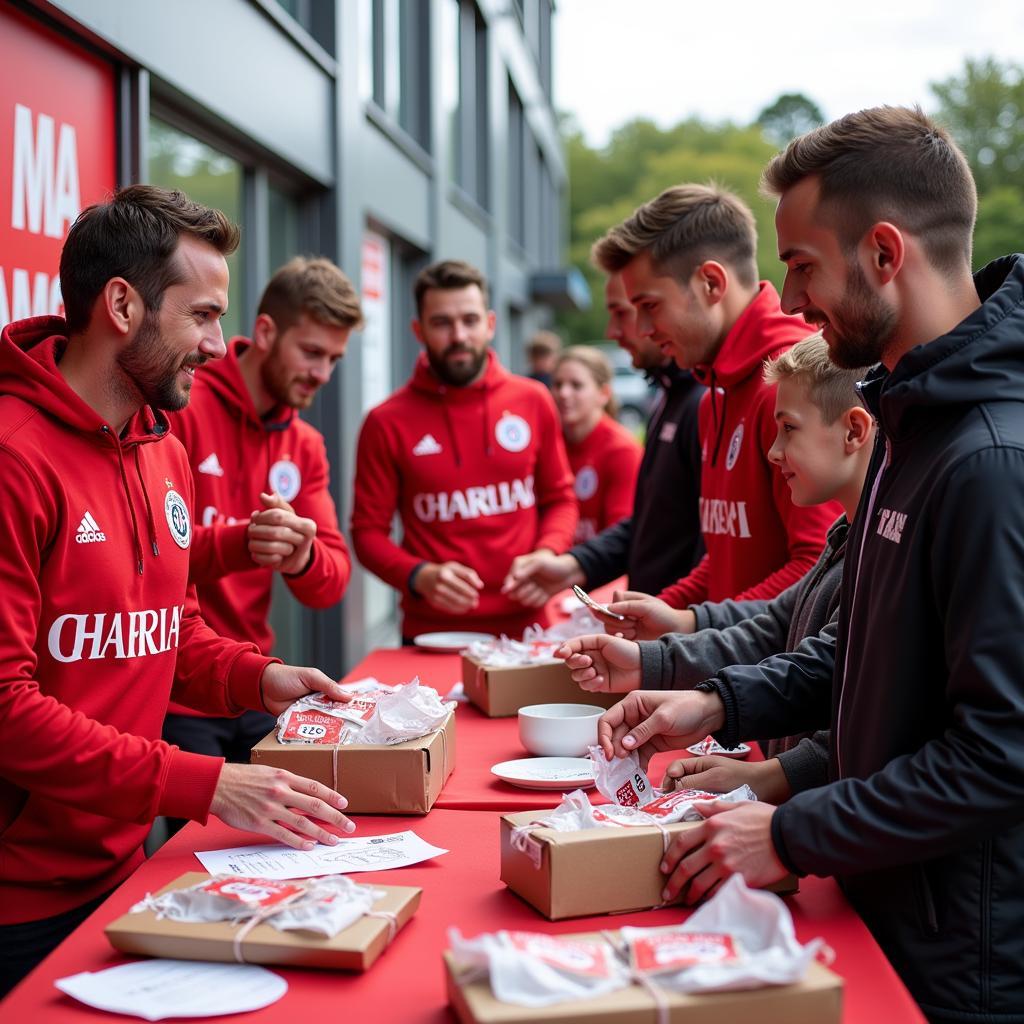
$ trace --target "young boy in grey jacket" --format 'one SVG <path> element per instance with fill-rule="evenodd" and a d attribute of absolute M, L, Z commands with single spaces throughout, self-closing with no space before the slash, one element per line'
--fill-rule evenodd
<path fill-rule="evenodd" d="M 756 663 L 774 654 L 795 650 L 803 639 L 835 626 L 846 536 L 861 493 L 874 439 L 874 421 L 859 400 L 854 386 L 868 369 L 841 369 L 829 360 L 827 344 L 818 332 L 765 365 L 765 381 L 777 384 L 776 407 L 777 437 L 767 456 L 786 478 L 795 504 L 806 506 L 836 499 L 846 512 L 830 528 L 825 547 L 812 570 L 772 601 L 707 602 L 682 610 L 673 609 L 654 598 L 625 598 L 612 606 L 628 620 L 605 620 L 617 634 L 584 637 L 566 643 L 556 654 L 566 659 L 574 679 L 586 690 L 624 692 L 636 689 L 689 689 L 728 665 Z M 828 732 L 770 742 L 764 762 L 743 763 L 712 755 L 677 761 L 668 769 L 667 778 L 686 779 L 686 785 L 721 792 L 745 782 L 763 799 L 778 803 L 793 793 L 827 782 Z"/>

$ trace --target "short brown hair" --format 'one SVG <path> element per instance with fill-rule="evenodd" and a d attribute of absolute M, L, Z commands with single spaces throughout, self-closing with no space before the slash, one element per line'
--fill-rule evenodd
<path fill-rule="evenodd" d="M 757 234 L 754 217 L 747 205 L 735 194 L 714 185 L 685 184 L 671 187 L 638 208 L 624 222 L 608 231 L 591 249 L 591 259 L 597 267 L 609 274 L 620 271 L 642 252 L 649 251 L 653 265 L 661 273 L 669 273 L 681 282 L 688 279 L 696 267 L 708 259 L 719 261 L 731 268 L 743 286 L 753 286 L 757 280 L 756 250 Z"/>
<path fill-rule="evenodd" d="M 929 259 L 936 268 L 949 270 L 971 261 L 973 229 L 977 210 L 977 192 L 967 161 L 948 133 L 918 108 L 882 106 L 849 114 L 795 139 L 769 163 L 762 175 L 762 192 L 777 199 L 809 175 L 820 178 L 820 205 L 832 214 L 841 244 L 848 250 L 856 245 L 870 226 L 885 219 L 919 238 Z"/>
<path fill-rule="evenodd" d="M 786 379 L 795 379 L 805 387 L 809 401 L 819 409 L 826 424 L 830 425 L 852 407 L 862 403 L 855 385 L 868 373 L 869 367 L 848 369 L 839 367 L 830 359 L 828 345 L 820 331 L 800 341 L 774 359 L 764 361 L 763 380 L 770 385 Z"/>
<path fill-rule="evenodd" d="M 281 333 L 294 325 L 303 313 L 322 325 L 357 329 L 363 325 L 363 315 L 358 294 L 348 277 L 330 260 L 320 257 L 296 256 L 276 271 L 265 288 L 258 307 L 258 314 L 269 315 Z"/>
<path fill-rule="evenodd" d="M 96 299 L 111 278 L 122 277 L 137 290 L 149 312 L 160 309 L 165 290 L 183 279 L 175 254 L 181 235 L 189 235 L 208 243 L 226 257 L 238 247 L 240 231 L 221 211 L 197 204 L 181 192 L 148 185 L 135 185 L 118 190 L 108 202 L 95 204 L 83 210 L 72 226 L 62 249 L 59 271 L 68 332 L 82 331 L 88 326 Z"/>
<path fill-rule="evenodd" d="M 485 277 L 479 270 L 468 263 L 460 260 L 443 260 L 430 265 L 420 272 L 414 283 L 414 295 L 418 314 L 422 313 L 423 297 L 428 290 L 438 289 L 443 290 L 456 290 L 476 285 L 482 294 L 485 307 L 489 305 L 488 285 Z"/>
<path fill-rule="evenodd" d="M 533 334 L 526 347 L 527 355 L 531 357 L 541 355 L 556 355 L 562 350 L 562 340 L 556 333 L 546 330 L 539 330 Z"/>

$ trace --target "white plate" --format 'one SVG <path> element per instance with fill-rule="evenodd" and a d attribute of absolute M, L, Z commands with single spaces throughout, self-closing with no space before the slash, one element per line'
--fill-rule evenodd
<path fill-rule="evenodd" d="M 491 773 L 504 781 L 522 788 L 548 790 L 565 790 L 591 787 L 595 784 L 593 762 L 588 758 L 552 757 L 536 757 L 502 762 L 491 767 Z"/>
<path fill-rule="evenodd" d="M 422 634 L 414 638 L 413 643 L 420 648 L 441 653 L 458 653 L 474 642 L 494 640 L 494 636 L 490 634 L 477 632 L 439 632 Z"/>
<path fill-rule="evenodd" d="M 712 739 L 711 749 L 707 750 L 702 749 L 702 745 L 705 741 L 686 747 L 687 751 L 697 756 L 720 756 L 736 758 L 742 758 L 749 754 L 751 749 L 749 745 L 742 743 L 732 748 L 725 748 L 716 741 Z"/>

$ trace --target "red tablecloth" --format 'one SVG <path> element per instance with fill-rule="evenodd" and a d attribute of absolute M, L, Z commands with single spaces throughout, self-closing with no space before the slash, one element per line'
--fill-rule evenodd
<path fill-rule="evenodd" d="M 456 766 L 435 807 L 446 809 L 491 810 L 511 811 L 555 807 L 561 800 L 562 792 L 520 789 L 495 778 L 490 772 L 490 766 L 501 762 L 530 756 L 519 743 L 517 718 L 489 718 L 472 705 L 462 702 L 456 711 Z M 423 684 L 434 686 L 443 696 L 461 676 L 459 655 L 424 653 L 414 646 L 395 650 L 379 650 L 372 653 L 344 678 L 348 681 L 371 676 L 386 684 L 405 682 L 418 675 Z M 652 762 L 649 773 L 655 784 L 659 783 L 666 767 L 676 756 L 689 756 L 684 753 L 657 755 Z M 761 759 L 760 751 L 754 746 L 750 759 Z M 586 704 L 586 694 L 582 692 L 581 702 Z"/>
<path fill-rule="evenodd" d="M 255 1013 L 218 1018 L 227 1021 L 283 1022 L 332 1020 L 437 1024 L 447 1020 L 441 953 L 447 946 L 446 929 L 454 924 L 467 935 L 505 927 L 556 933 L 577 932 L 626 925 L 666 925 L 686 916 L 680 908 L 549 923 L 499 882 L 498 814 L 489 812 L 434 810 L 425 818 L 359 817 L 360 834 L 380 834 L 411 828 L 428 841 L 452 851 L 436 860 L 398 870 L 353 875 L 355 881 L 421 886 L 424 891 L 420 910 L 371 970 L 361 976 L 315 970 L 277 969 L 289 982 L 289 992 L 276 1004 Z M 53 980 L 85 970 L 96 971 L 130 959 L 112 951 L 102 933 L 102 927 L 126 911 L 135 901 L 187 871 L 202 870 L 191 851 L 249 844 L 261 839 L 215 822 L 204 829 L 190 824 L 132 876 L 129 880 L 0 1005 L 0 1019 L 41 1024 L 81 1024 L 109 1017 L 67 998 L 53 987 Z M 924 1020 L 865 928 L 830 881 L 807 880 L 802 893 L 788 899 L 801 941 L 822 935 L 837 954 L 833 967 L 846 981 L 844 1024 L 897 1024 Z"/>
<path fill-rule="evenodd" d="M 525 754 L 518 744 L 516 719 L 488 719 L 471 706 L 461 704 L 457 713 L 456 768 L 437 806 L 425 817 L 358 816 L 358 833 L 376 835 L 411 828 L 428 841 L 452 852 L 433 861 L 400 870 L 355 875 L 357 881 L 422 886 L 425 894 L 418 914 L 397 937 L 394 945 L 365 976 L 282 968 L 291 988 L 282 1001 L 259 1012 L 220 1019 L 294 1022 L 342 1013 L 348 1021 L 447 1022 L 441 953 L 447 946 L 446 929 L 453 924 L 469 935 L 505 927 L 564 934 L 626 924 L 663 925 L 679 920 L 684 913 L 680 908 L 549 923 L 499 882 L 498 811 L 554 807 L 561 794 L 516 789 L 489 776 L 491 763 Z M 127 960 L 109 948 L 101 929 L 144 895 L 188 871 L 202 869 L 192 851 L 262 842 L 262 837 L 236 831 L 214 820 L 206 829 L 190 824 L 141 868 L 0 1005 L 0 1019 L 54 1024 L 103 1020 L 107 1015 L 74 1002 L 54 989 L 53 980 L 81 971 L 102 969 Z M 831 881 L 806 879 L 799 894 L 786 900 L 793 910 L 798 936 L 804 941 L 822 934 L 836 953 L 835 969 L 846 981 L 844 1024 L 918 1022 L 924 1020 L 867 930 Z M 459 677 L 459 657 L 408 649 L 375 651 L 345 678 L 351 680 L 371 675 L 389 684 L 406 681 L 415 675 L 444 694 Z"/>

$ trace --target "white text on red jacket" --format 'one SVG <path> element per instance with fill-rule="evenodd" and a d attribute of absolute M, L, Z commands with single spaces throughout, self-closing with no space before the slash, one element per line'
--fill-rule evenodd
<path fill-rule="evenodd" d="M 64 614 L 55 619 L 48 632 L 48 650 L 56 661 L 67 663 L 82 660 L 126 659 L 165 653 L 178 647 L 182 606 L 167 608 L 108 613 Z"/>
<path fill-rule="evenodd" d="M 535 506 L 534 478 L 531 474 L 522 480 L 502 481 L 498 483 L 447 492 L 416 494 L 413 499 L 413 508 L 417 518 L 423 522 L 453 522 L 457 517 L 465 520 L 514 512 Z"/>
<path fill-rule="evenodd" d="M 704 534 L 726 535 L 743 538 L 750 538 L 751 534 L 748 521 L 745 501 L 732 501 L 721 499 L 706 499 L 702 497 L 700 503 L 701 529 Z"/>

